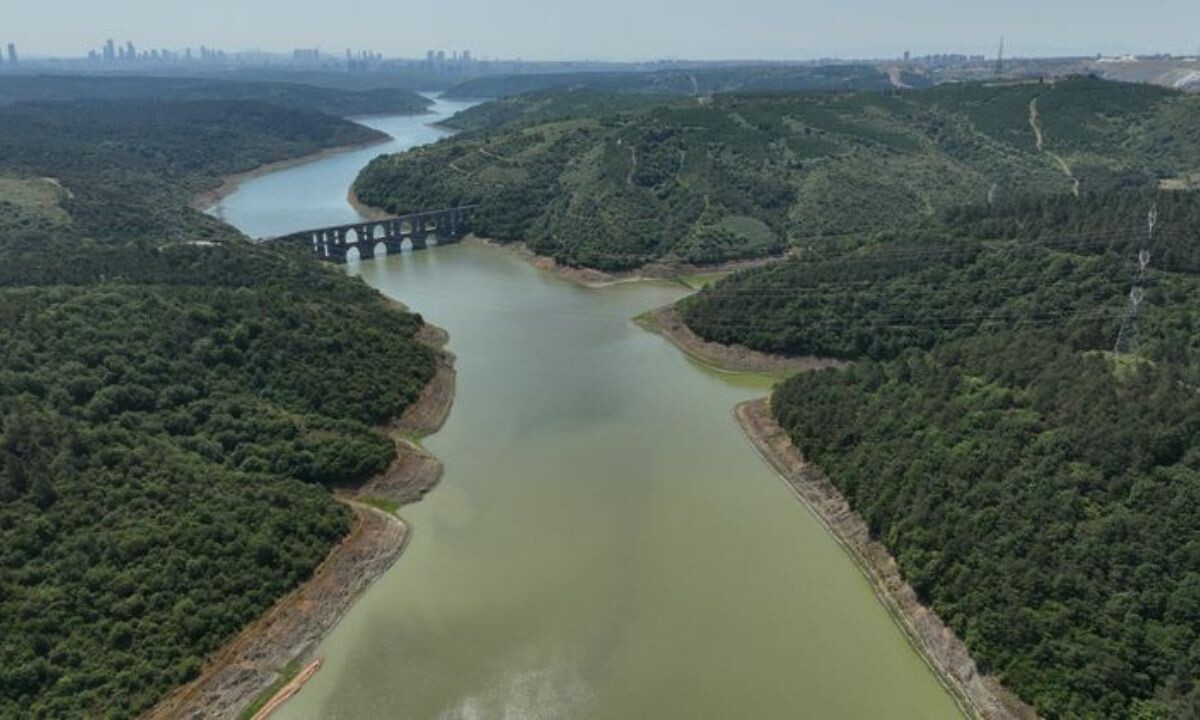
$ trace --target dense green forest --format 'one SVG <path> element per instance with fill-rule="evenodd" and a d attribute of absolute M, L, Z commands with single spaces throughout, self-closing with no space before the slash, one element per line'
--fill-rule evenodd
<path fill-rule="evenodd" d="M 45 176 L 61 186 L 61 199 L 49 205 L 50 222 L 37 219 L 47 204 L 35 202 L 22 206 L 23 193 L 0 197 L 6 212 L 0 214 L 0 243 L 40 248 L 44 242 L 59 242 L 75 248 L 84 238 L 62 231 L 53 208 L 58 206 L 85 230 L 88 241 L 127 241 L 133 239 L 200 240 L 227 235 L 230 230 L 187 206 L 192 194 L 217 186 L 224 175 L 250 170 L 263 164 L 309 154 L 327 148 L 385 139 L 381 133 L 334 117 L 257 102 L 220 100 L 189 102 L 164 102 L 152 100 L 76 101 L 22 104 L 0 109 L 0 172 L 31 187 Z"/>
<path fill-rule="evenodd" d="M 908 226 L 956 206 L 1004 201 L 1029 195 L 1150 187 L 1200 167 L 1200 98 L 1152 87 L 1077 78 L 1053 83 L 965 84 L 902 92 L 816 92 L 677 98 L 623 97 L 589 91 L 538 92 L 473 109 L 451 123 L 469 131 L 425 148 L 375 160 L 361 173 L 354 188 L 364 202 L 399 213 L 462 204 L 479 204 L 474 219 L 476 232 L 501 240 L 522 240 L 539 253 L 568 264 L 620 271 L 653 262 L 701 264 L 778 254 L 789 248 Z M 1034 123 L 1042 134 L 1042 150 L 1035 141 Z"/>
<path fill-rule="evenodd" d="M 978 663 L 1050 718 L 1195 718 L 1200 708 L 1200 382 L 1200 193 L 1115 191 L 1078 198 L 1062 195 L 952 209 L 922 226 L 863 239 L 860 245 L 810 252 L 778 265 L 733 275 L 680 304 L 684 320 L 703 337 L 782 353 L 834 355 L 858 361 L 849 371 L 800 374 L 780 385 L 772 399 L 773 411 L 806 458 L 822 469 L 890 550 L 917 593 L 966 641 Z M 1112 354 L 1143 246 L 1152 254 L 1134 354 Z M 1149 234 L 1148 211 L 1157 206 L 1154 234 Z"/>
<path fill-rule="evenodd" d="M 812 66 L 751 64 L 708 68 L 613 72 L 588 72 L 525 74 L 474 78 L 451 87 L 444 94 L 449 97 L 470 98 L 495 98 L 519 95 L 537 91 L 570 89 L 602 92 L 662 95 L 704 95 L 718 93 L 743 92 L 822 90 L 882 90 L 894 87 L 887 73 L 873 66 L 861 65 L 834 65 Z M 900 75 L 900 82 L 917 88 L 931 83 L 926 76 L 907 70 Z"/>
<path fill-rule="evenodd" d="M 1200 194 L 1171 192 L 1111 192 L 1079 198 L 1063 195 L 953 209 L 913 230 L 881 233 L 841 249 L 813 246 L 786 262 L 733 275 L 679 304 L 684 320 L 694 331 L 711 340 L 788 354 L 887 359 L 910 347 L 929 348 L 936 343 L 977 333 L 982 329 L 1067 323 L 1083 335 L 1114 337 L 1125 310 L 1139 250 L 1147 238 L 1147 211 L 1157 205 L 1159 218 L 1152 244 L 1152 276 L 1142 324 L 1150 332 L 1145 342 L 1157 352 L 1176 359 L 1200 349 L 1198 320 L 1183 310 L 1200 307 L 1200 289 L 1193 280 L 1200 267 Z"/>
<path fill-rule="evenodd" d="M 359 89 L 345 89 L 345 83 L 337 87 L 312 85 L 298 80 L 312 80 L 303 76 L 294 78 L 284 75 L 272 80 L 246 81 L 239 76 L 235 79 L 167 77 L 43 75 L 15 75 L 0 77 L 0 106 L 25 102 L 76 100 L 153 100 L 174 102 L 208 100 L 254 100 L 299 110 L 320 112 L 342 117 L 380 113 L 417 113 L 427 111 L 432 101 L 412 91 L 397 87 L 367 87 Z"/>
<path fill-rule="evenodd" d="M 1055 329 L 983 334 L 939 345 L 932 352 L 910 350 L 887 362 L 864 361 L 848 371 L 797 375 L 776 390 L 772 408 L 806 458 L 819 465 L 893 554 L 918 594 L 965 640 L 982 669 L 994 674 L 1049 718 L 1196 718 L 1200 711 L 1200 395 L 1174 362 L 1145 360 L 1120 364 L 1094 349 L 1108 337 L 1085 339 Z"/>
<path fill-rule="evenodd" d="M 191 193 L 229 172 L 343 143 L 373 138 L 372 132 L 335 118 L 261 103 L 220 100 L 187 103 L 107 100 L 16 105 L 0 113 L 0 717 L 134 717 L 199 669 L 203 658 L 310 573 L 349 527 L 349 515 L 328 489 L 361 481 L 385 468 L 396 452 L 390 439 L 370 429 L 407 409 L 434 373 L 434 354 L 414 339 L 422 319 L 394 309 L 368 287 L 291 250 L 251 244 L 233 229 L 187 208 Z M 364 373 L 361 368 L 387 365 L 388 373 Z"/>

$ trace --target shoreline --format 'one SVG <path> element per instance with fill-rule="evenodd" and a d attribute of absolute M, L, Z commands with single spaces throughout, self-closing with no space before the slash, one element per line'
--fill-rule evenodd
<path fill-rule="evenodd" d="M 369 220 L 381 220 L 390 218 L 392 215 L 381 209 L 367 204 L 360 200 L 355 191 L 352 183 L 347 190 L 346 200 L 351 207 L 360 215 Z"/>
<path fill-rule="evenodd" d="M 350 533 L 340 540 L 307 580 L 282 597 L 207 659 L 198 677 L 172 691 L 143 716 L 144 720 L 223 718 L 237 717 L 260 700 L 264 703 L 254 718 L 264 718 L 296 694 L 321 665 L 312 655 L 315 647 L 330 633 L 364 593 L 399 560 L 412 536 L 412 528 L 393 512 L 400 507 L 421 500 L 440 480 L 444 465 L 410 438 L 435 433 L 447 419 L 454 399 L 455 375 L 453 354 L 444 349 L 449 334 L 428 323 L 419 330 L 416 339 L 438 352 L 437 371 L 418 399 L 399 419 L 380 429 L 395 441 L 397 454 L 388 470 L 357 487 L 334 490 L 334 497 L 355 514 Z M 286 673 L 289 664 L 307 662 L 306 672 L 288 680 Z"/>
<path fill-rule="evenodd" d="M 387 143 L 392 139 L 384 133 L 382 137 L 355 143 L 328 148 L 294 158 L 272 162 L 244 172 L 224 176 L 218 186 L 197 193 L 190 204 L 191 209 L 204 213 L 219 205 L 222 200 L 233 193 L 244 183 L 255 178 L 283 170 L 315 162 L 330 157 Z"/>
<path fill-rule="evenodd" d="M 471 234 L 462 241 L 500 249 L 511 253 L 535 267 L 552 273 L 590 289 L 599 289 L 625 283 L 649 281 L 677 281 L 693 290 L 698 289 L 684 281 L 685 277 L 704 275 L 718 276 L 742 270 L 772 265 L 785 261 L 790 254 L 704 265 L 663 261 L 649 263 L 635 270 L 611 272 L 580 266 L 563 265 L 553 258 L 538 254 L 522 242 L 504 242 Z M 378 211 L 370 206 L 362 205 L 368 211 Z"/>
<path fill-rule="evenodd" d="M 635 322 L 648 331 L 664 337 L 690 358 L 717 371 L 728 373 L 747 373 L 781 375 L 832 368 L 841 369 L 849 367 L 851 363 L 843 360 L 813 356 L 802 356 L 796 357 L 765 353 L 739 345 L 729 345 L 708 341 L 695 334 L 681 319 L 674 304 L 657 308 L 636 317 Z"/>
<path fill-rule="evenodd" d="M 658 280 L 677 281 L 693 290 L 698 289 L 687 282 L 683 278 L 698 276 L 718 276 L 742 270 L 773 265 L 787 260 L 792 254 L 790 249 L 780 255 L 731 261 L 706 265 L 664 260 L 648 263 L 634 270 L 612 272 L 581 266 L 563 265 L 553 258 L 536 253 L 524 242 L 503 242 L 469 233 L 461 242 L 496 248 L 512 253 L 538 269 L 545 270 L 590 289 L 599 289 L 625 283 Z M 392 214 L 380 208 L 363 202 L 357 195 L 352 184 L 347 193 L 347 201 L 361 216 L 374 220 L 391 218 Z"/>
<path fill-rule="evenodd" d="M 838 489 L 822 474 L 804 460 L 786 433 L 776 422 L 770 410 L 769 397 L 740 403 L 732 412 L 748 440 L 795 495 L 851 557 L 870 584 L 878 599 L 918 653 L 968 717 L 984 720 L 1037 720 L 1036 712 L 992 676 L 981 674 L 963 641 L 929 608 L 921 604 L 911 586 L 903 579 L 898 564 L 881 542 L 870 537 L 867 524 L 849 505 Z"/>

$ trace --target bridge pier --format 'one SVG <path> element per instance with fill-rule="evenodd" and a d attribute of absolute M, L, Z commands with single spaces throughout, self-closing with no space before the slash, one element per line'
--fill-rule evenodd
<path fill-rule="evenodd" d="M 426 249 L 430 243 L 429 236 L 433 235 L 438 244 L 451 244 L 460 241 L 467 230 L 474 205 L 431 212 L 416 213 L 374 221 L 362 221 L 345 225 L 300 231 L 284 237 L 272 239 L 271 242 L 286 242 L 303 245 L 319 260 L 343 264 L 350 248 L 357 248 L 361 260 L 376 258 L 376 245 L 381 241 L 389 254 L 401 252 L 405 239 L 410 240 L 413 249 Z"/>

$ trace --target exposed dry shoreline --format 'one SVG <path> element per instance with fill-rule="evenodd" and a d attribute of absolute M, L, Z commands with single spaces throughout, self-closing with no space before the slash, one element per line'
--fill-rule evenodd
<path fill-rule="evenodd" d="M 364 217 L 371 220 L 382 220 L 393 216 L 380 208 L 378 208 L 367 204 L 360 200 L 352 185 L 347 191 L 347 202 L 354 210 Z"/>
<path fill-rule="evenodd" d="M 668 339 L 687 355 L 705 364 L 726 372 L 775 373 L 784 373 L 848 367 L 849 363 L 842 360 L 812 356 L 793 357 L 760 352 L 740 345 L 728 345 L 707 341 L 697 335 L 682 321 L 674 305 L 668 305 L 643 314 L 636 319 L 641 326 Z"/>
<path fill-rule="evenodd" d="M 866 522 L 853 511 L 836 487 L 815 468 L 806 463 L 785 432 L 774 420 L 767 398 L 741 403 L 733 412 L 747 437 L 762 456 L 856 562 L 895 621 L 963 709 L 972 717 L 993 720 L 1016 718 L 1022 720 L 1038 718 L 1036 712 L 991 676 L 981 674 L 963 642 L 934 612 L 920 603 L 914 590 L 903 578 L 896 562 L 881 542 L 871 539 Z"/>
<path fill-rule="evenodd" d="M 686 275 L 729 273 L 740 270 L 776 264 L 786 259 L 788 255 L 784 255 L 706 265 L 695 265 L 687 263 L 663 261 L 653 262 L 633 271 L 609 272 L 591 268 L 559 264 L 554 258 L 538 254 L 522 242 L 500 242 L 493 239 L 470 235 L 465 242 L 480 244 L 505 250 L 512 253 L 539 269 L 550 271 L 564 278 L 590 288 L 602 288 L 622 283 L 649 280 L 674 280 Z M 364 212 L 376 210 L 360 203 Z"/>
<path fill-rule="evenodd" d="M 402 417 L 385 429 L 397 442 L 397 457 L 386 472 L 357 488 L 339 490 L 335 496 L 355 513 L 351 532 L 332 551 L 306 582 L 281 599 L 210 658 L 197 679 L 175 690 L 143 717 L 149 719 L 187 718 L 191 719 L 235 717 L 283 679 L 287 665 L 309 657 L 316 644 L 334 628 L 360 595 L 396 562 L 405 548 L 412 532 L 400 518 L 373 505 L 386 504 L 399 506 L 420 500 L 440 480 L 443 464 L 410 439 L 438 431 L 448 416 L 454 397 L 455 374 L 453 355 L 443 349 L 448 335 L 441 329 L 426 324 L 417 338 L 439 352 L 437 372 L 418 400 Z M 275 693 L 269 706 L 278 708 L 317 669 L 313 665 L 305 677 L 287 683 Z"/>
<path fill-rule="evenodd" d="M 262 165 L 250 171 L 225 176 L 219 186 L 197 194 L 192 200 L 191 208 L 204 213 L 216 205 L 223 199 L 234 192 L 246 181 L 289 168 L 307 164 L 330 157 L 389 142 L 391 138 L 385 135 L 383 137 L 325 149 L 317 152 L 290 159 Z"/>
<path fill-rule="evenodd" d="M 453 354 L 444 349 L 449 337 L 443 329 L 425 323 L 416 338 L 437 352 L 437 370 L 416 403 L 389 426 L 378 428 L 396 442 L 397 455 L 387 471 L 356 488 L 340 488 L 334 496 L 353 512 L 351 532 L 334 547 L 306 582 L 294 589 L 207 659 L 197 679 L 175 689 L 141 717 L 147 720 L 222 718 L 236 717 L 271 689 L 282 683 L 254 718 L 264 718 L 291 697 L 320 668 L 320 658 L 311 659 L 302 672 L 283 684 L 288 665 L 308 657 L 317 644 L 332 630 L 362 593 L 396 562 L 406 546 L 412 531 L 398 516 L 377 506 L 398 507 L 418 501 L 440 481 L 443 464 L 413 440 L 438 431 L 447 418 L 453 404 L 456 375 Z M 249 179 L 390 141 L 388 136 L 368 141 L 330 148 L 304 156 L 261 166 L 254 170 L 225 177 L 221 186 L 194 196 L 191 207 L 204 212 Z M 351 203 L 362 213 L 376 212 L 359 203 L 351 190 Z M 401 302 L 387 300 L 396 310 L 407 310 Z"/>

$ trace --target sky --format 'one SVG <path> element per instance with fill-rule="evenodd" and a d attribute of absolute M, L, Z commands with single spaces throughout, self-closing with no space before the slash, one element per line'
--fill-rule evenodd
<path fill-rule="evenodd" d="M 232 51 L 253 49 L 286 52 L 298 47 L 316 47 L 332 53 L 369 49 L 390 57 L 418 57 L 427 49 L 470 50 L 475 56 L 492 58 L 625 60 L 682 59 L 807 59 L 819 57 L 893 57 L 904 53 L 962 52 L 994 55 L 1000 38 L 1004 36 L 1008 55 L 1081 55 L 1138 52 L 1200 53 L 1200 0 L 995 0 L 907 0 L 647 0 L 430 0 L 420 3 L 407 0 L 0 0 L 0 43 L 16 42 L 23 55 L 81 56 L 110 37 L 146 48 L 217 47 Z"/>

